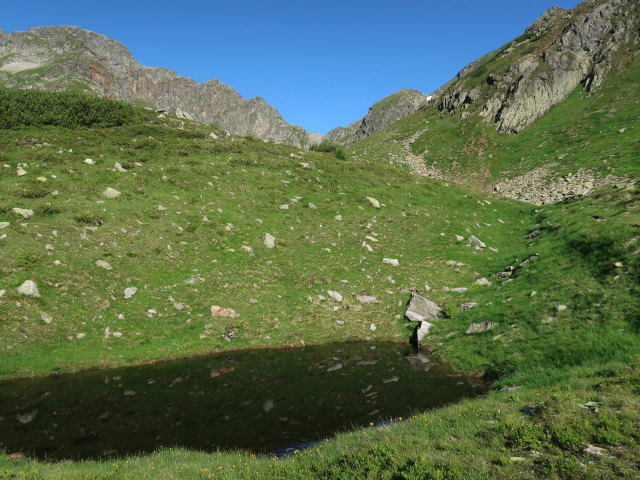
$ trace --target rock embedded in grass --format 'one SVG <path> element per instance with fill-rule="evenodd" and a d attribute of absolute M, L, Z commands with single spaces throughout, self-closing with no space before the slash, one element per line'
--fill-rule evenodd
<path fill-rule="evenodd" d="M 390 258 L 386 258 L 385 256 L 382 261 L 383 264 L 388 264 L 394 266 L 398 266 L 400 265 L 398 259 Z"/>
<path fill-rule="evenodd" d="M 378 299 L 374 296 L 366 295 L 360 295 L 356 297 L 358 301 L 363 304 L 374 303 L 378 303 Z"/>
<path fill-rule="evenodd" d="M 124 290 L 124 298 L 127 299 L 128 299 L 134 296 L 137 292 L 137 287 L 129 287 Z"/>
<path fill-rule="evenodd" d="M 372 197 L 368 197 L 367 195 L 366 199 L 370 202 L 373 207 L 379 209 L 381 206 L 378 200 Z"/>
<path fill-rule="evenodd" d="M 469 237 L 469 242 L 481 248 L 486 248 L 486 244 L 476 237 L 477 236 L 471 235 L 473 236 Z"/>
<path fill-rule="evenodd" d="M 436 320 L 442 315 L 443 311 L 441 307 L 436 303 L 420 295 L 414 294 L 412 297 L 405 314 L 406 318 L 414 322 L 421 322 L 425 320 Z"/>
<path fill-rule="evenodd" d="M 236 318 L 240 316 L 234 309 L 230 308 L 224 308 L 216 305 L 212 305 L 210 309 L 211 315 L 213 317 L 219 317 Z"/>
<path fill-rule="evenodd" d="M 36 283 L 32 280 L 27 280 L 21 284 L 17 289 L 18 293 L 22 295 L 34 297 L 41 297 Z"/>
<path fill-rule="evenodd" d="M 98 260 L 95 262 L 96 266 L 97 266 L 106 270 L 112 270 L 113 268 L 109 263 L 103 260 Z"/>
<path fill-rule="evenodd" d="M 489 286 L 493 283 L 486 278 L 482 277 L 483 278 L 479 278 L 474 281 L 474 285 L 483 286 Z"/>
<path fill-rule="evenodd" d="M 0 229 L 2 229 L 6 228 L 10 226 L 10 222 L 0 222 Z"/>
<path fill-rule="evenodd" d="M 263 243 L 265 247 L 270 249 L 274 248 L 276 244 L 276 240 L 274 236 L 268 233 L 265 233 Z"/>
<path fill-rule="evenodd" d="M 111 187 L 107 187 L 102 193 L 103 196 L 107 198 L 112 199 L 119 197 L 122 193 Z"/>
<path fill-rule="evenodd" d="M 479 304 L 475 303 L 471 302 L 472 303 L 465 303 L 460 305 L 459 307 L 459 311 L 461 311 L 461 312 L 470 310 L 476 307 Z"/>
<path fill-rule="evenodd" d="M 14 207 L 13 209 L 12 207 L 12 212 L 17 215 L 19 215 L 26 219 L 27 219 L 31 218 L 34 214 L 33 210 Z"/>
<path fill-rule="evenodd" d="M 329 297 L 338 302 L 342 302 L 343 300 L 343 296 L 339 293 L 337 291 L 329 290 L 328 289 L 327 293 L 329 296 Z"/>
<path fill-rule="evenodd" d="M 481 333 L 490 330 L 499 326 L 499 323 L 490 321 L 487 320 L 479 323 L 475 323 L 469 326 L 469 327 L 465 333 L 470 334 Z"/>

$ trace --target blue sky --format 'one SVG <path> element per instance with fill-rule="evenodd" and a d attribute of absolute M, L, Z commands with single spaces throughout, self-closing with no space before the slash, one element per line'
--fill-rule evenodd
<path fill-rule="evenodd" d="M 4 2 L 0 26 L 8 32 L 46 25 L 74 25 L 107 35 L 124 43 L 142 65 L 167 67 L 201 82 L 214 77 L 235 88 L 245 98 L 260 96 L 277 108 L 286 120 L 321 134 L 336 126 L 348 124 L 362 117 L 370 105 L 404 87 L 430 93 L 450 79 L 465 65 L 516 37 L 545 10 L 553 5 L 571 9 L 579 2 L 575 0 L 493 0 L 485 2 L 474 0 L 448 0 L 444 2 L 424 0 L 327 0 L 320 2 L 284 0 L 236 0 L 128 1 L 27 0 L 20 2 Z"/>

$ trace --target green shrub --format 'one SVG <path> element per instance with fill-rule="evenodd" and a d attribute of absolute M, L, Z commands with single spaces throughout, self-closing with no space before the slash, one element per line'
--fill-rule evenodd
<path fill-rule="evenodd" d="M 108 127 L 123 125 L 130 122 L 134 119 L 136 110 L 132 105 L 126 103 L 95 96 L 70 92 L 23 91 L 23 90 L 0 88 L 0 128 L 7 129 L 29 126 L 60 126 L 69 128 L 97 126 Z"/>
<path fill-rule="evenodd" d="M 347 160 L 347 154 L 343 147 L 343 146 L 329 142 L 325 140 L 320 143 L 311 145 L 310 148 L 311 151 L 328 153 L 333 153 L 337 159 L 342 160 Z"/>

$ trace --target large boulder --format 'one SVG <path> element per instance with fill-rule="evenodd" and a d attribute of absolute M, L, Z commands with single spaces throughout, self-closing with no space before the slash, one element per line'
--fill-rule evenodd
<path fill-rule="evenodd" d="M 411 321 L 418 322 L 436 320 L 442 315 L 443 311 L 441 307 L 436 303 L 426 298 L 416 294 L 414 294 L 408 306 L 405 316 Z"/>

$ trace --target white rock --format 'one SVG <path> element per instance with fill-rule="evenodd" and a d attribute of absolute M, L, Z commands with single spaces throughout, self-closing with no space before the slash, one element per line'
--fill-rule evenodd
<path fill-rule="evenodd" d="M 287 210 L 289 209 L 289 205 L 287 204 L 282 204 L 284 205 L 280 205 L 278 208 L 282 210 Z"/>
<path fill-rule="evenodd" d="M 398 266 L 400 265 L 398 259 L 390 258 L 386 258 L 385 256 L 382 261 L 383 264 L 388 264 L 394 266 Z"/>
<path fill-rule="evenodd" d="M 372 247 L 368 244 L 366 242 L 362 242 L 362 247 L 370 253 L 374 252 L 373 251 Z"/>
<path fill-rule="evenodd" d="M 39 410 L 35 409 L 31 411 L 30 412 L 21 414 L 17 414 L 16 418 L 20 423 L 25 424 L 30 423 L 36 416 L 38 411 Z"/>
<path fill-rule="evenodd" d="M 92 159 L 88 158 L 84 160 L 84 163 L 90 165 L 94 165 L 95 163 Z"/>
<path fill-rule="evenodd" d="M 109 263 L 103 260 L 99 260 L 95 262 L 96 266 L 108 270 L 112 270 L 113 268 Z"/>
<path fill-rule="evenodd" d="M 112 199 L 116 198 L 121 195 L 121 192 L 111 187 L 107 187 L 101 194 L 107 198 Z"/>
<path fill-rule="evenodd" d="M 371 323 L 369 328 L 370 328 L 371 331 L 376 331 L 377 329 L 376 325 L 373 323 Z"/>
<path fill-rule="evenodd" d="M 360 295 L 356 297 L 358 301 L 363 304 L 374 303 L 378 303 L 378 299 L 374 296 L 366 295 Z"/>
<path fill-rule="evenodd" d="M 473 236 L 469 237 L 469 242 L 470 242 L 481 248 L 485 248 L 486 246 L 487 245 L 476 237 L 477 236 L 471 235 Z"/>
<path fill-rule="evenodd" d="M 166 207 L 162 206 L 163 205 L 158 205 L 157 208 L 158 211 L 162 211 L 166 210 Z"/>
<path fill-rule="evenodd" d="M 474 281 L 474 285 L 485 286 L 489 286 L 493 283 L 486 278 L 482 277 L 482 278 L 477 279 Z"/>
<path fill-rule="evenodd" d="M 327 293 L 331 298 L 338 302 L 342 302 L 343 300 L 343 296 L 339 293 L 337 291 L 329 290 L 328 289 Z"/>
<path fill-rule="evenodd" d="M 274 248 L 276 244 L 276 240 L 274 236 L 268 233 L 265 233 L 263 243 L 266 248 Z"/>
<path fill-rule="evenodd" d="M 366 197 L 373 207 L 378 209 L 380 208 L 380 204 L 378 200 L 372 197 Z"/>
<path fill-rule="evenodd" d="M 118 162 L 115 162 L 114 167 L 115 170 L 119 172 L 124 173 L 128 171 Z"/>
<path fill-rule="evenodd" d="M 274 400 L 272 399 L 267 399 L 263 404 L 263 408 L 265 413 L 267 413 L 273 409 L 274 407 Z"/>
<path fill-rule="evenodd" d="M 35 282 L 31 280 L 27 280 L 17 288 L 18 293 L 23 294 L 21 295 L 36 297 L 41 297 L 37 286 Z"/>
<path fill-rule="evenodd" d="M 253 253 L 253 248 L 249 246 L 242 246 L 242 251 L 249 253 Z"/>
<path fill-rule="evenodd" d="M 37 177 L 36 180 L 42 183 L 45 183 L 49 180 L 45 177 L 44 177 L 40 176 L 42 177 Z"/>
<path fill-rule="evenodd" d="M 106 327 L 104 331 L 104 337 L 105 339 L 109 338 L 109 337 L 111 333 L 110 328 L 108 327 Z"/>
<path fill-rule="evenodd" d="M 43 321 L 47 324 L 49 324 L 53 321 L 53 317 L 49 314 L 47 313 L 42 313 L 40 316 Z"/>
<path fill-rule="evenodd" d="M 311 209 L 317 209 L 317 206 L 313 203 L 309 203 L 308 206 Z"/>
<path fill-rule="evenodd" d="M 124 298 L 127 299 L 131 298 L 133 296 L 137 293 L 137 288 L 135 287 L 129 287 L 124 290 Z"/>
<path fill-rule="evenodd" d="M 422 342 L 424 338 L 428 335 L 432 324 L 426 321 L 421 321 L 419 327 L 416 331 L 416 338 L 418 342 L 418 343 Z"/>
<path fill-rule="evenodd" d="M 460 235 L 457 235 L 456 233 L 455 238 L 457 242 L 459 242 L 464 241 L 464 237 Z"/>
<path fill-rule="evenodd" d="M 86 333 L 80 332 L 76 334 L 76 338 L 78 339 L 82 339 L 86 337 Z"/>
<path fill-rule="evenodd" d="M 0 222 L 0 229 L 2 229 L 6 228 L 10 226 L 10 222 Z"/>
<path fill-rule="evenodd" d="M 1 289 L 0 292 L 0 297 L 2 297 L 6 294 L 6 290 L 5 289 Z"/>
<path fill-rule="evenodd" d="M 113 332 L 112 335 L 115 338 L 121 338 L 123 334 L 120 332 Z"/>
<path fill-rule="evenodd" d="M 555 310 L 559 312 L 567 309 L 567 306 L 565 305 L 557 305 L 556 307 L 555 305 Z"/>
<path fill-rule="evenodd" d="M 15 207 L 16 208 L 12 208 L 12 212 L 23 217 L 23 218 L 27 219 L 31 218 L 34 214 L 33 210 L 28 209 L 24 209 Z"/>
<path fill-rule="evenodd" d="M 27 172 L 21 167 L 20 166 L 17 170 L 17 176 L 23 176 L 27 174 Z"/>
<path fill-rule="evenodd" d="M 335 220 L 340 221 L 342 221 L 342 217 L 341 215 L 337 215 L 333 218 L 335 218 Z"/>

